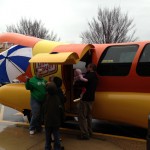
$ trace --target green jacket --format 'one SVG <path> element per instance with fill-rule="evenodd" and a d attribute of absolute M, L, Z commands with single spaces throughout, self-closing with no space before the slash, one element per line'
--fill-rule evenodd
<path fill-rule="evenodd" d="M 39 101 L 43 101 L 45 99 L 46 93 L 46 83 L 47 81 L 43 78 L 39 78 L 35 76 L 33 77 L 29 80 L 26 82 L 25 86 L 27 90 L 30 90 L 31 94 L 31 98 L 35 99 Z"/>

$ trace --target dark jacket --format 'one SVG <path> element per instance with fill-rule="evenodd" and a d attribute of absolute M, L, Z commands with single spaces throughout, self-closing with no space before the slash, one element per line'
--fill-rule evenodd
<path fill-rule="evenodd" d="M 88 79 L 88 83 L 87 81 L 85 84 L 86 91 L 82 98 L 83 101 L 94 101 L 95 97 L 95 93 L 98 81 L 98 79 L 96 73 L 97 72 L 88 72 L 85 74 L 85 78 Z"/>
<path fill-rule="evenodd" d="M 58 95 L 60 99 L 62 105 L 64 108 L 64 104 L 67 100 L 66 97 L 63 92 L 61 88 L 58 87 L 57 89 Z"/>
<path fill-rule="evenodd" d="M 44 123 L 45 127 L 60 127 L 62 119 L 62 108 L 61 104 L 60 99 L 57 92 L 57 88 L 55 84 L 56 83 L 49 83 L 47 86 L 47 91 L 48 93 L 45 101 L 43 105 L 44 117 Z"/>
<path fill-rule="evenodd" d="M 73 86 L 74 96 L 73 98 L 75 99 L 79 98 L 82 91 L 82 88 L 86 86 L 86 83 L 80 80 L 77 80 L 74 84 Z"/>
<path fill-rule="evenodd" d="M 56 84 L 58 95 L 60 99 L 61 104 L 65 112 L 65 108 L 64 104 L 67 100 L 67 99 L 63 92 L 61 88 L 62 84 L 62 79 L 56 76 L 53 78 L 53 82 Z"/>
<path fill-rule="evenodd" d="M 58 91 L 58 95 L 60 98 L 62 105 L 64 105 L 64 104 L 67 100 L 61 88 L 62 84 L 62 79 L 56 76 L 53 78 L 53 81 L 56 85 Z"/>

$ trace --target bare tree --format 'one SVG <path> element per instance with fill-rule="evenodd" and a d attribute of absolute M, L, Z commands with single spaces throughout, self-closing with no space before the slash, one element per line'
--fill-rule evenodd
<path fill-rule="evenodd" d="M 111 9 L 113 10 L 106 9 L 108 8 L 103 9 L 103 10 L 99 8 L 98 10 L 98 14 L 97 18 L 92 18 L 94 19 L 90 22 L 88 22 L 89 30 L 85 31 L 86 32 L 81 33 L 82 42 L 85 43 L 107 43 L 119 43 L 126 42 L 135 41 L 139 38 L 135 37 L 134 38 L 135 32 L 134 28 L 135 26 L 133 23 L 133 19 L 130 19 L 129 20 L 127 12 L 126 14 L 122 14 L 120 8 L 120 7 L 116 8 Z"/>
<path fill-rule="evenodd" d="M 48 29 L 45 28 L 41 21 L 42 20 L 38 21 L 37 20 L 31 21 L 30 19 L 28 20 L 24 18 L 22 18 L 19 23 L 20 24 L 15 25 L 17 26 L 13 25 L 6 26 L 6 31 L 9 32 L 13 32 L 22 34 L 27 35 L 28 35 L 40 38 L 49 40 L 54 41 L 60 41 L 60 38 L 57 37 L 57 33 L 56 35 L 52 30 L 50 34 L 49 33 Z"/>

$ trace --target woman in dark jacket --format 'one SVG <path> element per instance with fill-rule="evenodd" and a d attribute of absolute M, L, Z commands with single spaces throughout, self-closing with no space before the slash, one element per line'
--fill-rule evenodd
<path fill-rule="evenodd" d="M 61 148 L 60 139 L 59 141 L 60 137 L 59 128 L 61 124 L 61 120 L 62 107 L 59 96 L 58 95 L 57 88 L 55 84 L 55 83 L 52 82 L 47 85 L 47 96 L 45 102 L 43 106 L 44 112 L 44 119 L 45 131 L 46 141 L 45 146 L 45 150 L 51 150 L 51 144 L 52 140 L 51 137 L 52 133 L 54 137 L 54 150 L 60 150 Z"/>

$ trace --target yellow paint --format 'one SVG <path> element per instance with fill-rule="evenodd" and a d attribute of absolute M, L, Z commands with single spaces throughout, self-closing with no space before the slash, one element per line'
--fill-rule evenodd
<path fill-rule="evenodd" d="M 79 58 L 77 54 L 73 52 L 65 52 L 61 53 L 51 54 L 46 53 L 42 53 L 38 54 L 31 58 L 29 62 L 32 63 L 49 63 L 56 64 L 60 64 L 64 63 L 62 64 L 68 64 L 66 63 L 71 64 L 73 64 L 77 62 L 75 61 Z"/>
<path fill-rule="evenodd" d="M 144 93 L 124 92 L 98 92 L 97 94 L 96 92 L 96 97 L 93 108 L 93 114 L 95 118 L 99 119 L 103 119 L 116 122 L 126 123 L 128 124 L 146 128 L 148 127 L 148 116 L 150 112 L 149 108 L 150 104 L 150 94 L 148 93 Z"/>
<path fill-rule="evenodd" d="M 52 74 L 51 75 L 60 77 L 62 79 L 61 66 L 62 65 L 58 65 L 58 71 L 56 73 Z M 47 76 L 44 77 L 48 82 L 50 75 Z"/>
<path fill-rule="evenodd" d="M 18 83 L 20 84 L 9 84 L 5 85 L 0 88 L 0 100 L 1 104 L 2 104 L 9 107 L 13 108 L 21 112 L 22 112 L 23 109 L 30 109 L 30 91 L 27 91 L 25 88 L 25 86 L 26 85 Z"/>
<path fill-rule="evenodd" d="M 103 119 L 111 121 L 124 123 L 141 127 L 147 128 L 148 122 L 148 115 L 150 112 L 149 108 L 150 104 L 150 95 L 149 93 L 119 92 L 100 92 L 96 93 L 96 98 L 94 102 L 93 109 L 93 117 L 97 119 Z M 23 109 L 30 109 L 30 103 L 29 105 L 30 97 L 30 92 L 25 89 L 25 85 L 23 84 L 9 84 L 2 86 L 0 89 L 0 100 L 3 105 L 10 106 L 10 107 L 22 112 Z M 76 105 L 73 102 L 72 105 Z M 59 77 L 60 73 L 60 71 L 58 75 Z"/>
<path fill-rule="evenodd" d="M 82 51 L 81 55 L 79 56 L 79 60 L 80 59 L 86 54 L 88 50 L 93 49 L 95 47 L 91 44 L 87 44 L 83 50 Z"/>
<path fill-rule="evenodd" d="M 42 41 L 37 42 L 34 46 L 32 50 L 32 53 L 34 57 L 35 55 L 41 53 L 39 54 L 43 53 L 47 53 L 47 54 L 51 53 L 54 48 L 58 46 L 64 44 L 62 45 L 67 44 L 67 43 L 58 42 L 45 40 L 44 40 L 40 40 Z M 33 64 L 32 62 L 31 65 L 31 70 L 33 77 L 35 74 L 34 73 Z M 47 76 L 46 79 L 48 78 Z"/>
<path fill-rule="evenodd" d="M 49 53 L 56 47 L 60 45 L 68 44 L 66 43 L 59 42 L 44 40 L 39 41 L 38 44 L 37 42 L 33 48 L 33 56 L 39 53 Z"/>

